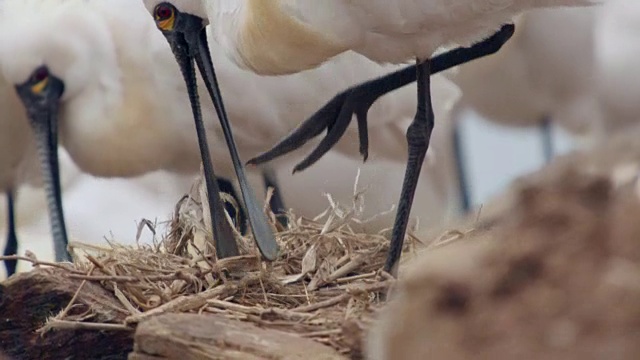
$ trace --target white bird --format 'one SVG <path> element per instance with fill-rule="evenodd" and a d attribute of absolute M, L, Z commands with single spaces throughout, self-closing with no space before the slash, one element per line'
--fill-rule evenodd
<path fill-rule="evenodd" d="M 181 77 L 164 41 L 140 4 L 136 4 L 138 12 L 129 12 L 129 1 L 37 1 L 7 0 L 2 3 L 2 39 L 0 47 L 0 65 L 7 80 L 14 85 L 27 111 L 37 138 L 48 196 L 57 255 L 65 250 L 67 238 L 61 207 L 56 150 L 58 127 L 65 147 L 82 170 L 98 176 L 134 176 L 158 169 L 170 169 L 176 171 L 196 171 L 201 153 L 206 174 L 212 176 L 207 146 L 202 129 L 198 129 L 199 149 L 193 137 L 193 125 L 184 122 L 184 107 L 174 107 L 174 98 L 188 105 Z M 233 232 L 224 215 L 216 181 L 208 182 L 214 236 L 219 257 L 238 254 Z M 255 238 L 275 243 L 261 208 L 256 201 L 246 210 L 263 218 L 265 231 Z"/>
<path fill-rule="evenodd" d="M 433 126 L 433 115 L 430 94 L 431 57 L 439 47 L 457 44 L 469 44 L 485 37 L 521 11 L 537 7 L 592 4 L 590 0 L 456 0 L 389 1 L 383 0 L 327 0 L 322 2 L 310 0 L 278 1 L 191 0 L 145 0 L 148 9 L 152 10 L 160 29 L 169 30 L 179 26 L 188 31 L 184 37 L 197 48 L 204 45 L 196 43 L 204 26 L 210 22 L 210 29 L 229 57 L 241 66 L 261 74 L 289 74 L 316 67 L 331 58 L 348 50 L 353 50 L 377 62 L 384 63 L 398 63 L 416 59 L 418 87 L 418 105 L 415 120 L 408 128 L 409 157 L 405 179 L 385 270 L 396 274 L 414 192 Z M 346 124 L 332 126 L 327 138 L 340 131 Z M 317 121 L 320 128 L 319 132 L 328 125 Z M 364 127 L 366 121 L 360 121 L 359 126 Z"/>
<path fill-rule="evenodd" d="M 197 27 L 203 21 L 193 16 L 180 17 L 179 9 L 166 9 L 171 14 L 168 19 L 156 21 L 169 41 L 180 63 L 183 58 L 190 56 L 195 58 L 206 78 L 212 72 L 202 68 L 208 63 L 210 55 L 216 64 L 216 71 L 223 92 L 231 99 L 229 110 L 240 152 L 254 154 L 272 144 L 297 125 L 299 120 L 309 116 L 333 94 L 352 85 L 399 68 L 398 66 L 381 66 L 353 52 L 342 54 L 315 69 L 277 78 L 260 76 L 246 72 L 239 72 L 234 64 L 222 54 L 221 45 L 214 41 L 209 41 L 203 32 L 184 32 L 184 28 Z M 373 106 L 372 117 L 376 127 L 371 130 L 381 150 L 376 154 L 393 162 L 405 162 L 406 148 L 397 140 L 404 137 L 398 119 L 411 120 L 415 106 L 414 89 L 403 89 L 389 98 L 382 99 Z M 438 77 L 433 83 L 442 93 L 438 103 L 441 116 L 446 116 L 451 102 L 458 94 L 451 84 Z M 435 186 L 442 190 L 442 195 L 451 193 L 443 189 L 456 185 L 446 168 L 451 165 L 446 157 L 451 151 L 449 145 L 441 145 L 440 159 L 435 162 L 443 165 L 441 178 Z M 435 223 L 451 210 L 446 200 L 439 199 L 440 208 L 420 215 L 430 219 Z M 351 157 L 353 152 L 348 142 L 335 148 Z M 154 14 L 157 1 L 146 2 L 147 9 Z M 360 135 L 354 131 L 350 131 L 348 136 L 355 139 Z M 199 51 L 208 47 L 211 53 Z M 444 68 L 444 62 L 439 62 L 437 66 Z M 488 47 L 494 52 L 496 45 Z M 439 169 L 433 169 L 428 173 L 435 173 Z"/>

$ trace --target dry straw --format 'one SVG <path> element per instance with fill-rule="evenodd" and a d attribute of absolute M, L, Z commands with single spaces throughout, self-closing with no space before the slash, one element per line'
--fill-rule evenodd
<path fill-rule="evenodd" d="M 202 205 L 199 201 L 201 184 L 196 184 L 189 195 L 178 202 L 167 235 L 160 241 L 145 245 L 127 246 L 111 242 L 105 247 L 76 243 L 70 244 L 75 260 L 73 267 L 68 267 L 68 277 L 98 283 L 113 293 L 122 305 L 120 311 L 128 314 L 123 324 L 91 324 L 91 313 L 78 318 L 67 314 L 73 303 L 47 323 L 42 332 L 52 328 L 65 329 L 82 327 L 115 330 L 128 330 L 145 318 L 166 312 L 186 312 L 222 314 L 230 318 L 256 323 L 263 327 L 293 332 L 331 346 L 343 353 L 359 352 L 361 335 L 381 302 L 380 297 L 394 281 L 387 274 L 380 272 L 388 249 L 388 239 L 382 234 L 363 234 L 353 230 L 351 225 L 362 223 L 359 219 L 363 209 L 364 192 L 357 189 L 357 178 L 352 205 L 344 207 L 327 195 L 330 206 L 315 219 L 306 219 L 289 212 L 289 227 L 277 229 L 276 237 L 280 247 L 280 257 L 272 263 L 261 262 L 252 238 L 237 234 L 242 256 L 217 260 L 210 244 L 211 236 L 203 222 Z M 155 225 L 147 221 L 140 225 L 149 227 L 155 233 Z M 415 241 L 407 241 L 408 247 L 415 246 Z"/>

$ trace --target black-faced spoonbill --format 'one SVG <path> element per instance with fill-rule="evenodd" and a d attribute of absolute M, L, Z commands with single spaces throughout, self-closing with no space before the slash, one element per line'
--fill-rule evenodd
<path fill-rule="evenodd" d="M 53 0 L 37 1 L 7 0 L 2 3 L 2 39 L 0 46 L 0 67 L 8 82 L 14 84 L 26 110 L 36 135 L 52 222 L 52 230 L 56 246 L 56 254 L 63 252 L 67 237 L 61 205 L 57 153 L 58 129 L 63 143 L 73 159 L 83 171 L 97 176 L 110 177 L 118 176 L 129 177 L 160 169 L 185 172 L 196 172 L 202 155 L 206 166 L 209 155 L 209 149 L 196 147 L 193 137 L 193 123 L 185 122 L 183 107 L 174 106 L 176 100 L 188 104 L 179 70 L 164 40 L 148 17 L 141 3 L 135 5 L 128 1 L 69 1 Z M 238 254 L 231 226 L 226 220 L 215 179 L 209 197 L 214 226 L 213 230 L 219 257 Z M 201 135 L 201 145 L 207 145 Z"/>
<path fill-rule="evenodd" d="M 219 95 L 219 86 L 215 73 L 209 71 L 211 61 L 208 49 L 206 34 L 201 35 L 195 32 L 193 37 L 186 36 L 181 32 L 172 31 L 177 27 L 202 27 L 198 22 L 186 21 L 176 21 L 173 13 L 168 12 L 159 14 L 156 20 L 160 29 L 167 38 L 185 80 L 194 116 L 199 133 L 204 133 L 204 127 L 202 123 L 200 105 L 198 95 L 196 75 L 194 65 L 194 61 L 202 73 L 205 85 L 212 98 L 229 150 L 234 168 L 236 172 L 256 244 L 265 258 L 272 261 L 277 257 L 278 248 L 269 224 L 247 180 L 236 146 L 224 106 Z M 205 180 L 208 188 L 212 185 L 206 174 L 208 170 L 205 164 Z M 208 153 L 203 152 L 203 160 Z"/>
<path fill-rule="evenodd" d="M 315 69 L 292 75 L 280 77 L 268 77 L 253 75 L 246 71 L 240 73 L 235 65 L 221 55 L 222 49 L 221 45 L 214 41 L 207 41 L 206 20 L 192 14 L 189 7 L 183 9 L 159 0 L 147 0 L 145 4 L 155 20 L 158 27 L 167 38 L 179 60 L 184 57 L 184 53 L 192 52 L 196 58 L 203 57 L 201 71 L 204 77 L 212 77 L 214 73 L 209 56 L 216 60 L 216 72 L 220 80 L 220 86 L 231 101 L 228 107 L 234 127 L 234 134 L 253 133 L 244 139 L 250 139 L 251 145 L 242 145 L 243 136 L 240 136 L 239 148 L 256 147 L 256 152 L 265 148 L 254 145 L 275 135 L 279 139 L 284 133 L 291 130 L 300 120 L 309 116 L 336 92 L 375 76 L 381 76 L 399 66 L 381 66 L 355 53 L 343 54 Z M 391 137 L 385 133 L 385 125 L 392 122 L 398 123 L 398 119 L 411 119 L 415 110 L 415 96 L 406 90 L 380 102 L 371 116 L 376 124 L 373 135 L 380 145 Z M 385 151 L 387 147 L 381 146 L 380 155 L 403 163 L 406 155 L 403 148 L 396 152 L 396 143 L 389 147 L 394 151 Z M 490 45 L 484 47 L 494 52 L 508 37 L 510 31 L 507 29 L 494 39 Z M 456 60 L 475 49 L 464 49 L 451 56 Z M 449 96 L 450 92 L 443 79 L 438 79 L 436 84 L 443 86 L 443 92 Z M 213 102 L 218 103 L 219 99 L 213 94 Z M 357 139 L 359 134 L 353 133 L 353 139 Z M 441 67 L 446 68 L 445 62 L 441 61 Z M 206 51 L 208 46 L 210 53 Z"/>
<path fill-rule="evenodd" d="M 440 46 L 455 43 L 469 43 L 491 32 L 516 12 L 538 4 L 485 4 L 479 8 L 462 3 L 445 6 L 433 12 L 423 11 L 433 4 L 405 4 L 374 2 L 350 2 L 334 1 L 330 3 L 259 1 L 234 2 L 230 1 L 179 1 L 167 2 L 147 0 L 147 8 L 153 7 L 157 22 L 173 23 L 176 19 L 175 4 L 179 5 L 183 19 L 194 18 L 190 31 L 202 39 L 203 25 L 211 21 L 211 31 L 230 57 L 240 65 L 262 74 L 288 74 L 315 67 L 334 56 L 351 48 L 378 62 L 398 62 L 413 58 L 426 59 Z M 410 147 L 410 158 L 393 235 L 390 255 L 385 269 L 394 273 L 401 249 L 415 187 L 428 144 L 432 122 L 425 119 L 432 117 L 430 100 L 427 96 L 431 61 L 420 61 L 418 66 L 420 82 L 418 88 L 420 105 L 417 119 L 408 132 Z M 336 142 L 348 124 L 346 120 L 335 126 L 335 122 L 327 123 L 327 118 L 335 120 L 336 113 L 315 117 L 315 127 L 307 127 L 300 136 L 314 136 L 326 129 L 331 130 L 321 147 Z M 367 132 L 361 130 L 361 152 L 366 146 Z M 366 129 L 366 118 L 359 115 L 359 128 Z M 352 20 L 349 15 L 360 14 L 370 15 Z M 503 28 L 502 37 L 510 37 L 509 28 Z M 468 29 L 455 30 L 462 22 Z M 416 137 L 416 128 L 420 128 L 422 135 Z M 304 166 L 309 165 L 318 158 L 309 160 Z M 284 141 L 297 141 L 294 136 Z M 402 34 L 404 39 L 393 35 Z"/>

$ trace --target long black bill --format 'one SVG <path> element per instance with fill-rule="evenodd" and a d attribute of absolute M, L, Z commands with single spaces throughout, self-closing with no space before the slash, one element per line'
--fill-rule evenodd
<path fill-rule="evenodd" d="M 178 33 L 172 33 L 168 36 L 174 54 L 178 63 L 184 78 L 187 88 L 195 124 L 201 156 L 210 212 L 212 220 L 212 227 L 214 240 L 214 244 L 218 258 L 230 257 L 239 255 L 238 249 L 233 230 L 225 215 L 223 202 L 220 196 L 220 190 L 211 160 L 206 133 L 202 117 L 197 89 L 197 85 L 194 65 L 192 60 L 188 53 L 188 46 L 182 34 Z"/>
<path fill-rule="evenodd" d="M 46 195 L 52 234 L 54 242 L 54 252 L 56 261 L 70 261 L 71 259 L 67 249 L 68 240 L 62 205 L 60 179 L 58 158 L 57 123 L 57 106 L 53 106 L 48 110 L 41 110 L 34 112 L 30 112 L 29 117 L 36 138 L 38 154 L 40 162 Z"/>
<path fill-rule="evenodd" d="M 263 256 L 268 260 L 272 261 L 276 259 L 278 252 L 278 246 L 275 240 L 272 230 L 262 209 L 258 202 L 254 193 L 247 180 L 243 164 L 240 159 L 226 112 L 210 55 L 205 28 L 200 31 L 197 41 L 197 50 L 195 59 L 209 93 L 216 109 L 217 114 L 219 118 L 239 183 L 242 195 L 244 200 L 255 241 Z M 187 41 L 190 46 L 194 46 L 187 37 Z"/>
<path fill-rule="evenodd" d="M 49 214 L 51 228 L 54 244 L 54 252 L 56 261 L 70 261 L 71 257 L 67 249 L 68 241 L 62 206 L 60 177 L 58 158 L 58 112 L 61 98 L 64 91 L 64 83 L 58 78 L 49 73 L 48 68 L 44 65 L 34 70 L 27 82 L 14 86 L 26 110 L 36 140 L 37 150 L 40 161 Z"/>
<path fill-rule="evenodd" d="M 257 200 L 255 195 L 247 180 L 243 165 L 240 160 L 235 142 L 233 138 L 231 127 L 226 113 L 209 51 L 205 28 L 201 19 L 192 15 L 182 14 L 179 20 L 176 20 L 176 26 L 179 30 L 163 32 L 167 38 L 178 61 L 187 62 L 186 58 L 195 60 L 201 73 L 216 110 L 225 138 L 239 183 L 255 241 L 263 257 L 267 260 L 272 261 L 276 259 L 278 252 L 278 247 L 271 228 L 263 211 Z M 188 80 L 194 82 L 187 84 L 188 88 L 195 88 L 195 79 Z M 186 46 L 181 45 L 181 41 L 186 41 Z M 197 96 L 191 100 L 197 102 Z"/>

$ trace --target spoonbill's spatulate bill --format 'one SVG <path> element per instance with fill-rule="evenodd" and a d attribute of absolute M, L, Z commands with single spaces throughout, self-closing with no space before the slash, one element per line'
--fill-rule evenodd
<path fill-rule="evenodd" d="M 210 213 L 212 218 L 212 227 L 214 238 L 214 243 L 218 257 L 222 258 L 239 255 L 233 232 L 224 214 L 224 209 L 222 201 L 219 195 L 220 189 L 218 185 L 212 164 L 200 107 L 198 105 L 199 100 L 198 98 L 194 67 L 192 62 L 188 57 L 175 55 L 186 82 L 190 101 L 194 118 L 203 165 L 205 183 L 209 200 Z"/>
<path fill-rule="evenodd" d="M 177 16 L 177 10 L 171 4 L 159 4 L 155 11 L 154 17 L 159 28 L 166 37 L 182 71 L 188 88 L 196 122 L 200 104 L 198 100 L 195 73 L 193 67 L 194 59 L 197 64 L 210 94 L 217 112 L 230 153 L 244 199 L 248 216 L 257 246 L 265 259 L 274 261 L 278 253 L 278 247 L 270 226 L 246 178 L 243 165 L 240 160 L 230 126 L 222 100 L 209 52 L 204 23 L 201 18 L 189 15 Z M 226 221 L 223 217 L 220 221 Z"/>
<path fill-rule="evenodd" d="M 56 261 L 71 261 L 67 248 L 68 241 L 62 205 L 58 156 L 58 114 L 61 97 L 64 91 L 64 84 L 60 79 L 50 73 L 48 67 L 43 65 L 35 69 L 26 81 L 21 84 L 16 85 L 16 90 L 24 105 L 36 138 L 38 154 L 41 166 L 50 218 L 52 235 L 54 240 L 54 251 Z"/>

